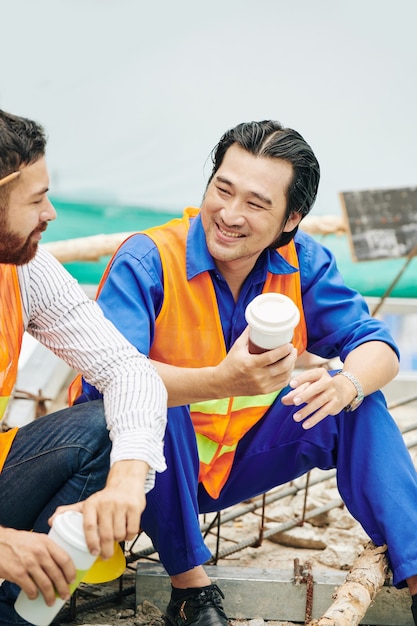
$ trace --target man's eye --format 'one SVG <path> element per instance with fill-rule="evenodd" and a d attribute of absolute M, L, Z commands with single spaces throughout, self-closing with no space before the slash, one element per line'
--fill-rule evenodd
<path fill-rule="evenodd" d="M 42 203 L 43 202 L 44 202 L 46 196 L 44 194 L 43 196 L 38 199 L 39 200 L 34 200 L 33 204 L 37 205 Z"/>
<path fill-rule="evenodd" d="M 230 193 L 228 189 L 220 187 L 217 187 L 218 191 L 225 194 L 229 195 Z"/>

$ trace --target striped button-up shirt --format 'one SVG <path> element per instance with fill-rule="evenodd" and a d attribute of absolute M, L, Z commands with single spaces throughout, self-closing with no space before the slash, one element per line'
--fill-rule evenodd
<path fill-rule="evenodd" d="M 167 394 L 161 379 L 147 357 L 139 353 L 104 316 L 96 302 L 89 299 L 79 284 L 52 255 L 40 247 L 35 257 L 30 263 L 17 267 L 22 298 L 24 325 L 26 331 L 62 359 L 72 368 L 82 373 L 85 379 L 103 394 L 106 418 L 112 444 L 111 463 L 122 460 L 135 459 L 146 461 L 151 468 L 146 485 L 147 492 L 154 485 L 154 471 L 163 471 L 166 467 L 163 452 L 163 439 L 166 422 Z"/>

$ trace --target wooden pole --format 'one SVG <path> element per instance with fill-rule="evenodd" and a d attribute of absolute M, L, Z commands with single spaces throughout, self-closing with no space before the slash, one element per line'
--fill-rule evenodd
<path fill-rule="evenodd" d="M 101 257 L 112 255 L 123 241 L 129 237 L 133 233 L 127 232 L 123 232 L 106 235 L 102 234 L 65 240 L 50 242 L 41 245 L 48 250 L 62 263 L 66 263 L 74 261 L 98 261 Z"/>
<path fill-rule="evenodd" d="M 120 232 L 122 233 L 102 234 L 65 240 L 56 241 L 43 244 L 43 247 L 47 249 L 62 263 L 66 263 L 74 261 L 97 261 L 104 256 L 112 255 L 123 241 L 133 233 L 131 232 Z M 300 224 L 301 229 L 311 234 L 340 234 L 346 232 L 346 228 L 344 220 L 335 216 L 307 216 Z"/>
<path fill-rule="evenodd" d="M 355 561 L 343 584 L 337 589 L 333 597 L 334 601 L 327 611 L 318 620 L 310 621 L 309 626 L 357 626 L 361 621 L 387 578 L 388 564 L 386 557 L 386 546 L 377 547 L 370 541 L 362 553 Z"/>

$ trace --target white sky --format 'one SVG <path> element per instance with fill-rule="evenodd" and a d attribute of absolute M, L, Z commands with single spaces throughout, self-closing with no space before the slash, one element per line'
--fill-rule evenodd
<path fill-rule="evenodd" d="M 242 121 L 274 118 L 301 132 L 316 152 L 322 171 L 321 188 L 314 212 L 320 214 L 340 213 L 339 191 L 417 185 L 417 35 L 417 3 L 413 0 L 264 0 L 51 0 L 0 0 L 1 38 L 0 108 L 39 120 L 49 132 L 48 161 L 52 179 L 51 192 L 55 196 L 114 201 L 177 210 L 189 204 L 199 204 L 210 169 L 207 156 L 225 130 Z"/>

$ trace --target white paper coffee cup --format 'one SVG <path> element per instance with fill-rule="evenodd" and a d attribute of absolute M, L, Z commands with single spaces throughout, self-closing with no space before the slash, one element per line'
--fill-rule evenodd
<path fill-rule="evenodd" d="M 92 555 L 89 551 L 86 542 L 83 527 L 83 517 L 81 513 L 73 511 L 66 511 L 56 517 L 48 536 L 71 556 L 77 571 L 76 581 L 70 586 L 71 594 L 77 588 L 85 574 L 93 564 L 97 557 Z M 58 596 L 53 606 L 47 606 L 40 592 L 35 600 L 30 600 L 22 589 L 15 602 L 15 611 L 23 618 L 36 626 L 48 626 L 66 602 Z"/>
<path fill-rule="evenodd" d="M 280 346 L 291 341 L 293 337 L 294 329 L 300 321 L 300 313 L 297 307 L 291 299 L 284 295 L 276 293 L 265 293 L 259 295 L 252 300 L 248 305 L 245 312 L 245 317 L 249 327 L 249 338 L 252 349 L 249 350 L 252 352 L 269 350 Z M 256 347 L 260 349 L 256 351 Z"/>

